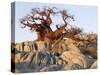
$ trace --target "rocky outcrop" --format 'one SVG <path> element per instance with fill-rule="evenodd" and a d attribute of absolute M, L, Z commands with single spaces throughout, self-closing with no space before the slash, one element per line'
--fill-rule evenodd
<path fill-rule="evenodd" d="M 46 43 L 45 41 L 27 41 L 20 43 L 12 44 L 11 51 L 12 63 L 15 64 L 15 70 L 17 73 L 28 72 L 43 72 L 52 71 L 69 70 L 85 69 L 96 68 L 97 66 L 97 45 L 96 41 L 85 41 L 87 40 L 83 41 L 76 41 L 72 39 L 64 37 L 62 38 L 61 38 L 55 41 L 55 43 L 51 45 L 50 43 Z"/>
<path fill-rule="evenodd" d="M 97 61 L 95 61 L 91 66 L 90 68 L 95 69 L 93 68 L 97 68 Z"/>

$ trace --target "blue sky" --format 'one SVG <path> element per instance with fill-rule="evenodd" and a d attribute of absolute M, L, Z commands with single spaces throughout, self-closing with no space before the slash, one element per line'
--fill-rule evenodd
<path fill-rule="evenodd" d="M 27 15 L 28 14 L 30 14 L 32 8 L 41 7 L 47 6 L 59 8 L 57 9 L 66 9 L 68 12 L 69 13 L 73 15 L 74 15 L 75 19 L 76 20 L 72 23 L 71 21 L 71 24 L 75 25 L 83 29 L 84 32 L 92 32 L 97 33 L 98 21 L 97 23 L 98 19 L 97 21 L 98 16 L 97 14 L 98 10 L 97 12 L 97 7 L 93 6 L 84 6 L 74 5 L 62 4 L 64 5 L 60 4 L 50 4 L 46 3 L 48 4 L 42 3 L 36 3 L 20 2 L 16 2 L 15 5 L 15 42 L 19 42 L 29 40 L 33 40 L 37 38 L 36 33 L 37 32 L 33 32 L 27 29 L 26 28 L 22 29 L 20 23 L 19 24 L 19 19 Z M 51 29 L 52 27 L 54 31 L 55 29 L 55 25 L 63 22 L 58 18 L 57 20 L 57 17 L 53 17 L 53 21 L 54 21 L 52 25 L 51 24 Z"/>

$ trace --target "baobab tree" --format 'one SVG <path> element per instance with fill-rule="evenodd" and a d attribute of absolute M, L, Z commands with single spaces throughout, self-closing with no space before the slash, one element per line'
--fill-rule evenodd
<path fill-rule="evenodd" d="M 53 43 L 53 41 L 58 39 L 63 33 L 63 31 L 65 31 L 69 23 L 68 24 L 68 19 L 74 20 L 74 17 L 72 15 L 68 14 L 67 10 L 63 10 L 65 9 L 61 10 L 60 8 L 60 10 L 55 7 L 50 7 L 52 8 L 48 7 L 43 7 L 45 8 L 34 8 L 32 9 L 30 14 L 25 16 L 25 17 L 22 18 L 21 17 L 20 22 L 23 26 L 23 28 L 29 27 L 31 31 L 33 31 L 37 32 L 37 36 L 38 36 L 37 40 L 40 41 L 44 41 L 44 40 L 48 42 Z M 52 17 L 50 16 L 57 16 L 59 14 L 60 15 L 64 23 L 63 22 L 59 28 L 59 24 L 57 25 L 56 26 L 57 29 L 54 31 L 52 29 L 50 26 L 51 26 L 53 21 L 52 22 Z"/>

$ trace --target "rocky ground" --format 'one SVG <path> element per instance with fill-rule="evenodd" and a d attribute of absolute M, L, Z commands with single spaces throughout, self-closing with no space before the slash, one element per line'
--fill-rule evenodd
<path fill-rule="evenodd" d="M 11 56 L 12 62 L 12 71 L 16 73 L 20 73 L 35 72 L 41 72 L 54 71 L 71 70 L 88 69 L 92 69 L 97 68 L 97 41 L 96 39 L 92 39 L 92 41 L 89 39 L 90 40 L 78 41 L 68 38 L 64 38 L 64 37 L 58 40 L 56 40 L 56 41 L 53 45 L 49 44 L 48 44 L 43 41 L 37 42 L 39 41 L 29 41 L 20 43 L 16 43 L 16 45 L 12 43 L 11 55 L 13 56 Z"/>

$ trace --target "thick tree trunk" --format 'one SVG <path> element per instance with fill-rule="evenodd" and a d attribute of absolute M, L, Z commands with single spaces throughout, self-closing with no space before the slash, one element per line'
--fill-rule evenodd
<path fill-rule="evenodd" d="M 43 33 L 39 32 L 37 32 L 37 40 L 40 41 L 44 41 L 44 37 Z"/>

